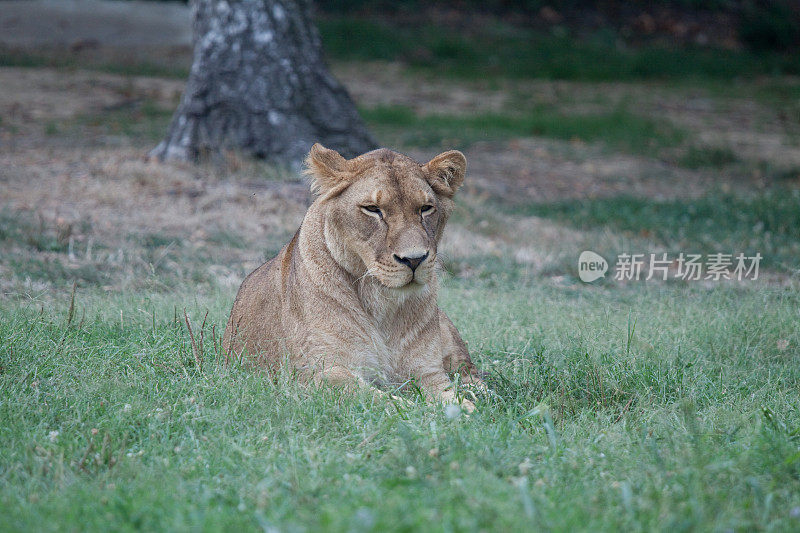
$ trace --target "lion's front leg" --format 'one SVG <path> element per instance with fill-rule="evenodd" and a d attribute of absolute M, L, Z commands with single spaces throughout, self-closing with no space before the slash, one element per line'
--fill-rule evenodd
<path fill-rule="evenodd" d="M 449 343 L 443 342 L 442 333 L 441 312 L 436 308 L 433 319 L 424 324 L 419 330 L 413 331 L 404 341 L 408 351 L 402 357 L 403 365 L 420 386 L 427 397 L 432 400 L 447 403 L 459 403 L 466 411 L 471 412 L 476 408 L 471 401 L 458 397 L 456 386 L 448 375 L 448 369 L 444 367 L 443 352 L 449 349 Z"/>
<path fill-rule="evenodd" d="M 473 364 L 466 345 L 450 319 L 443 311 L 439 310 L 439 317 L 442 346 L 442 361 L 445 371 L 451 375 L 457 375 L 460 384 L 463 384 L 476 391 L 485 392 L 487 388 L 482 378 L 483 373 Z"/>
<path fill-rule="evenodd" d="M 443 311 L 439 310 L 439 315 L 440 333 L 442 352 L 442 361 L 444 369 L 450 374 L 458 373 L 461 377 L 462 383 L 478 383 L 482 381 L 480 373 L 472 361 L 466 345 L 452 322 L 449 318 Z"/>

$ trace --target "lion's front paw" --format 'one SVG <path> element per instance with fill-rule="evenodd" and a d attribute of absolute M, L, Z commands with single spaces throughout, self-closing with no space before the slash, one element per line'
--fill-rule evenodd
<path fill-rule="evenodd" d="M 458 398 L 452 390 L 448 390 L 443 393 L 441 397 L 442 402 L 446 405 L 456 405 L 460 407 L 464 411 L 468 414 L 472 413 L 475 409 L 475 405 L 472 401 L 465 398 Z"/>
<path fill-rule="evenodd" d="M 468 382 L 461 384 L 461 389 L 471 396 L 474 399 L 476 395 L 487 396 L 490 394 L 490 390 L 485 383 L 481 380 L 476 380 Z"/>
<path fill-rule="evenodd" d="M 460 407 L 467 413 L 470 414 L 474 412 L 476 407 L 474 403 L 470 400 L 466 399 L 462 399 L 459 403 Z"/>

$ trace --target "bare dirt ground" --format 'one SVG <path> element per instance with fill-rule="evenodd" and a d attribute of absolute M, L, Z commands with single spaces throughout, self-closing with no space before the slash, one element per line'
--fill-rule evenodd
<path fill-rule="evenodd" d="M 0 11 L 0 43 L 11 46 L 26 46 L 56 45 L 66 47 L 97 46 L 138 47 L 150 45 L 161 46 L 191 46 L 192 30 L 190 10 L 188 6 L 177 3 L 158 3 L 129 0 L 122 2 L 110 2 L 94 0 L 5 0 Z"/>
<path fill-rule="evenodd" d="M 479 83 L 464 83 L 457 87 L 444 81 L 415 80 L 395 65 L 388 68 L 342 66 L 336 69 L 362 107 L 401 104 L 419 113 L 471 113 L 507 109 L 514 94 L 525 94 L 529 100 L 544 99 L 549 94 L 561 95 L 552 105 L 563 107 L 603 95 L 611 100 L 605 107 L 615 107 L 615 99 L 626 98 L 653 116 L 668 115 L 670 120 L 691 127 L 700 139 L 710 139 L 743 155 L 787 167 L 800 165 L 800 146 L 791 128 L 781 126 L 773 108 L 743 99 L 705 104 L 706 111 L 698 111 L 702 97 L 685 99 L 666 90 L 657 91 L 633 84 L 602 84 L 591 93 L 585 84 L 557 82 L 527 82 L 491 89 Z M 477 143 L 467 150 L 473 188 L 496 196 L 522 197 L 535 201 L 604 196 L 624 193 L 662 198 L 699 195 L 713 187 L 729 187 L 738 185 L 715 170 L 688 170 L 655 159 L 618 153 L 604 153 L 595 146 L 530 138 L 505 142 Z M 125 110 L 146 100 L 167 114 L 177 104 L 184 82 L 150 77 L 122 76 L 85 71 L 66 72 L 53 69 L 4 68 L 0 70 L 0 84 L 7 89 L 0 93 L 0 110 L 4 119 L 0 126 L 0 140 L 5 150 L 15 151 L 63 144 L 64 139 L 45 131 L 58 123 L 88 117 L 99 118 L 104 113 Z M 136 144 L 137 140 L 84 134 L 69 140 L 70 145 Z M 764 185 L 757 173 L 739 177 L 739 186 L 749 188 Z M 434 154 L 411 148 L 411 155 L 421 160 Z"/>

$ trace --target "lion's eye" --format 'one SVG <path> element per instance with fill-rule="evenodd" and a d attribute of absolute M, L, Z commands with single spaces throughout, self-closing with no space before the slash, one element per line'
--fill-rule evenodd
<path fill-rule="evenodd" d="M 364 205 L 360 207 L 364 211 L 369 214 L 377 215 L 382 218 L 382 213 L 379 207 L 375 205 Z"/>
<path fill-rule="evenodd" d="M 425 204 L 427 205 L 423 205 L 420 209 L 420 213 L 424 215 L 430 213 L 434 210 L 434 206 L 433 205 Z"/>

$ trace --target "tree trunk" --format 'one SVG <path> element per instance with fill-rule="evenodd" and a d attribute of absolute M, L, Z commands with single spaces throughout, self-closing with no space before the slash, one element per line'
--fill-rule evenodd
<path fill-rule="evenodd" d="M 377 145 L 360 118 L 346 90 L 330 73 L 323 59 L 320 39 L 311 17 L 311 2 L 306 0 L 197 0 L 193 3 L 194 21 L 194 58 L 186 89 L 165 138 L 149 155 L 162 159 L 197 160 L 200 156 L 217 154 L 224 149 L 235 149 L 250 155 L 293 167 L 298 166 L 314 142 L 319 142 L 349 157 L 371 150 Z"/>

